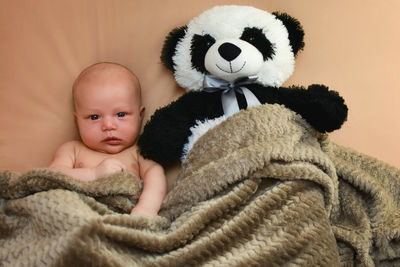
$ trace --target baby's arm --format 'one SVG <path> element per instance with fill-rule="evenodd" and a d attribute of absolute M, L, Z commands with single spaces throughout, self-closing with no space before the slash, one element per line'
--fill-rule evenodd
<path fill-rule="evenodd" d="M 121 172 L 126 168 L 123 163 L 118 160 L 114 159 L 106 159 L 102 161 L 99 165 L 93 168 L 74 168 L 75 158 L 75 151 L 77 144 L 74 140 L 66 143 L 59 147 L 55 154 L 53 161 L 48 168 L 59 171 L 65 174 L 70 176 L 75 179 L 81 181 L 92 181 L 110 174 L 117 172 Z"/>
<path fill-rule="evenodd" d="M 163 167 L 157 163 L 153 161 L 142 158 L 138 153 L 140 170 L 139 174 L 143 182 L 143 189 L 138 202 L 134 208 L 132 209 L 131 214 L 136 214 L 148 216 L 155 216 L 157 215 L 167 191 L 167 183 L 166 178 Z"/>

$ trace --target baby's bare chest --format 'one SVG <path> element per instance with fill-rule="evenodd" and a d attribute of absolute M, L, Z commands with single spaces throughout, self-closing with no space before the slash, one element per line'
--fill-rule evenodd
<path fill-rule="evenodd" d="M 103 160 L 111 158 L 120 160 L 126 167 L 128 171 L 136 175 L 139 175 L 139 167 L 137 158 L 136 151 L 132 149 L 128 149 L 121 152 L 117 154 L 111 154 L 103 153 L 95 151 L 83 149 L 77 152 L 75 156 L 75 161 L 74 168 L 92 168 L 98 166 Z"/>

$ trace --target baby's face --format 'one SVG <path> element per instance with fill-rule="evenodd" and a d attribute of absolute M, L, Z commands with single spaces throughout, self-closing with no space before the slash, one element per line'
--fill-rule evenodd
<path fill-rule="evenodd" d="M 107 73 L 107 75 L 94 76 L 84 80 L 78 85 L 75 97 L 75 114 L 82 142 L 91 149 L 101 152 L 113 154 L 118 153 L 134 144 L 140 130 L 142 115 L 144 109 L 140 104 L 135 90 L 139 90 L 133 82 L 129 79 L 116 73 Z"/>

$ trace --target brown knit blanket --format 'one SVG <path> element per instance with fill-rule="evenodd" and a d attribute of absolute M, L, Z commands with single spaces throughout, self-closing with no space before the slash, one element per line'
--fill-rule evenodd
<path fill-rule="evenodd" d="M 128 215 L 140 194 L 141 183 L 138 178 L 126 173 L 112 176 L 90 183 L 77 182 L 62 174 L 45 169 L 37 169 L 22 175 L 6 171 L 0 173 L 0 266 L 260 266 L 284 266 L 289 265 L 312 266 L 347 266 L 400 265 L 400 171 L 377 160 L 330 142 L 327 136 L 315 131 L 295 113 L 277 105 L 262 105 L 238 113 L 207 132 L 195 144 L 182 167 L 174 185 L 164 201 L 159 217 L 144 217 Z"/>

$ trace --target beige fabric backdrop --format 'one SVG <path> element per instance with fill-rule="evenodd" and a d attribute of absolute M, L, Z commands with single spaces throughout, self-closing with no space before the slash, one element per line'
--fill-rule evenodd
<path fill-rule="evenodd" d="M 169 103 L 184 91 L 176 86 L 172 74 L 161 65 L 159 57 L 164 37 L 173 28 L 184 24 L 204 10 L 218 4 L 245 4 L 272 11 L 284 11 L 301 20 L 306 33 L 304 50 L 298 55 L 295 73 L 285 84 L 308 85 L 312 83 L 323 83 L 340 92 L 345 98 L 350 110 L 348 120 L 343 128 L 332 134 L 332 138 L 338 143 L 375 157 L 400 168 L 398 133 L 400 129 L 400 90 L 399 86 L 400 52 L 400 23 L 398 16 L 400 1 L 394 0 L 378 1 L 374 0 L 330 1 L 308 0 L 299 1 L 285 0 L 234 1 L 212 0 L 193 1 L 189 0 L 56 0 L 22 0 L 14 1 L 0 0 L 0 168 L 23 172 L 36 167 L 45 167 L 51 161 L 54 151 L 61 143 L 77 137 L 73 118 L 70 91 L 73 80 L 83 67 L 98 61 L 114 61 L 124 64 L 136 72 L 141 81 L 147 120 L 156 107 Z"/>

